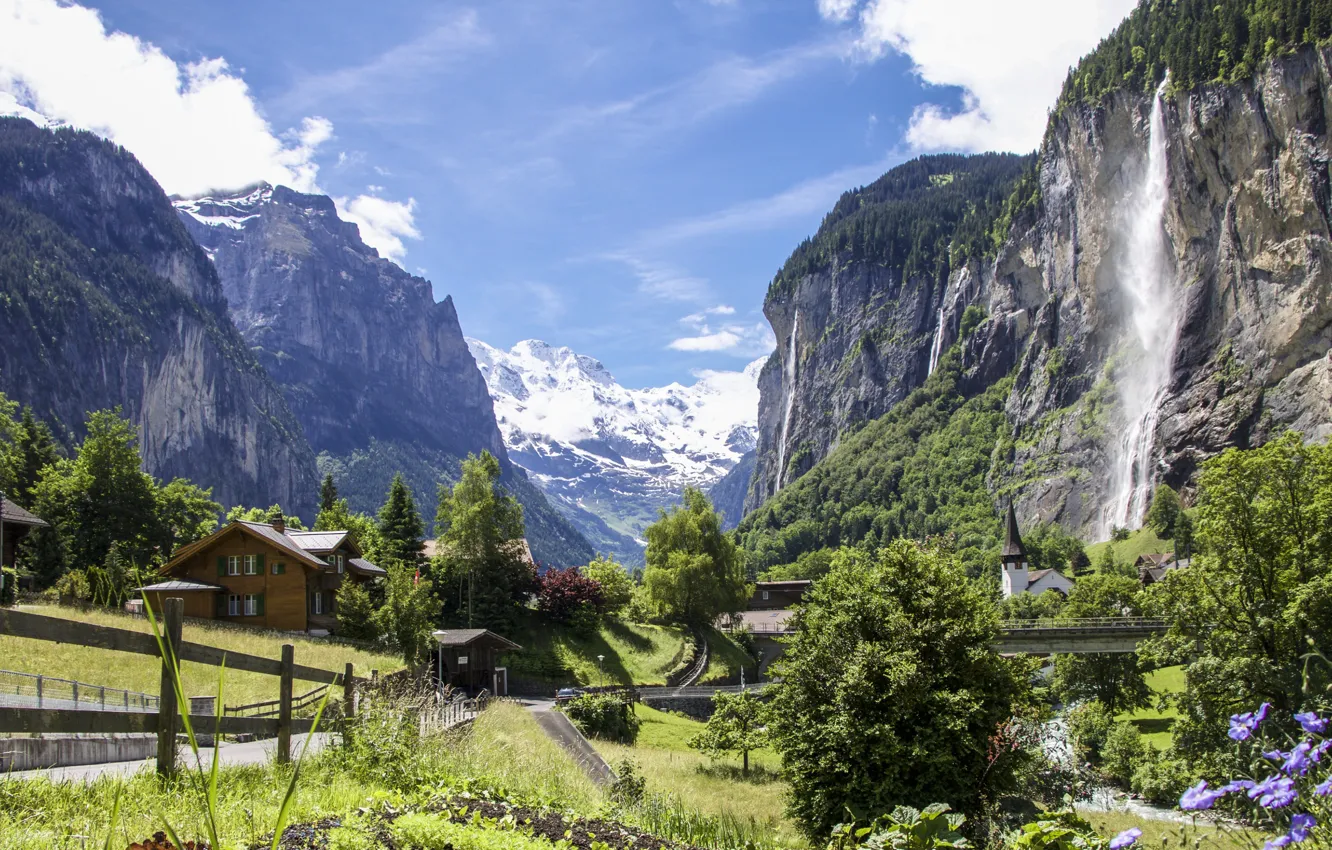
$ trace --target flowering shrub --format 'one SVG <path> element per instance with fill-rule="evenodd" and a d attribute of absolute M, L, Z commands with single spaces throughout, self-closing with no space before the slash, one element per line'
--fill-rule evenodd
<path fill-rule="evenodd" d="M 565 622 L 572 622 L 580 619 L 586 621 L 593 620 L 603 601 L 601 586 L 598 582 L 584 575 L 575 566 L 566 569 L 550 568 L 541 576 L 538 597 L 538 607 L 556 619 Z"/>
<path fill-rule="evenodd" d="M 1332 836 L 1326 826 L 1332 807 L 1332 758 L 1323 760 L 1332 745 L 1332 738 L 1324 737 L 1329 720 L 1313 712 L 1294 714 L 1302 733 L 1298 738 L 1263 725 L 1272 707 L 1264 702 L 1257 710 L 1232 716 L 1228 734 L 1240 746 L 1252 752 L 1252 774 L 1262 779 L 1241 777 L 1213 788 L 1205 779 L 1185 791 L 1178 802 L 1184 811 L 1200 811 L 1210 809 L 1225 798 L 1237 807 L 1250 809 L 1277 836 L 1266 842 L 1265 850 L 1276 850 L 1312 839 L 1315 846 L 1323 846 Z M 1282 737 L 1289 750 L 1283 750 L 1277 737 Z"/>

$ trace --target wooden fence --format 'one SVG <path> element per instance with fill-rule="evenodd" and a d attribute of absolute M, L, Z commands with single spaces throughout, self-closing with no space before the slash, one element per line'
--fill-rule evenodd
<path fill-rule="evenodd" d="M 182 728 L 174 684 L 179 674 L 179 662 L 185 661 L 280 677 L 277 717 L 190 715 L 190 726 L 202 732 L 219 731 L 224 734 L 252 734 L 277 738 L 277 760 L 290 761 L 290 735 L 311 732 L 313 720 L 293 718 L 292 683 L 297 680 L 344 687 L 343 717 L 349 720 L 354 713 L 356 680 L 350 662 L 341 674 L 295 664 L 292 644 L 283 645 L 279 661 L 182 641 L 183 599 L 164 599 L 161 639 L 167 650 L 164 658 L 155 635 L 0 608 L 0 634 L 158 657 L 163 657 L 158 711 L 106 711 L 82 709 L 38 709 L 27 707 L 0 707 L 0 733 L 76 733 L 95 734 L 156 733 L 158 737 L 157 772 L 166 776 L 176 771 L 177 734 Z"/>

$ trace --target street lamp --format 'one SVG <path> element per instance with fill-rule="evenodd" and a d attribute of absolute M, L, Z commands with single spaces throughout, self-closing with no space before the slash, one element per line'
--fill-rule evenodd
<path fill-rule="evenodd" d="M 604 669 L 603 664 L 605 656 L 602 654 L 597 655 L 600 682 L 603 686 L 605 683 Z"/>

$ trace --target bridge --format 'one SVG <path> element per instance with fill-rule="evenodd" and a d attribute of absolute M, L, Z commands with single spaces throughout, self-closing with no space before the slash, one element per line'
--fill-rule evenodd
<path fill-rule="evenodd" d="M 1136 617 L 1105 617 L 1101 618 L 1012 620 L 1001 622 L 999 635 L 992 645 L 1000 654 L 1030 654 L 1034 655 L 1124 653 L 1135 652 L 1138 643 L 1144 639 L 1164 632 L 1168 626 L 1164 620 Z M 767 616 L 763 620 L 745 623 L 765 650 L 764 666 L 780 653 L 780 638 L 795 634 L 790 618 L 791 611 L 761 612 Z M 771 617 L 774 613 L 788 616 Z"/>

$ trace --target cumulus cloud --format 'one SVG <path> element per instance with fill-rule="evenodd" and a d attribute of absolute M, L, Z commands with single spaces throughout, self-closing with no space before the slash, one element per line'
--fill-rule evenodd
<path fill-rule="evenodd" d="M 378 250 L 381 255 L 400 264 L 407 251 L 403 239 L 419 240 L 421 235 L 414 222 L 416 203 L 414 197 L 405 202 L 387 200 L 372 194 L 363 194 L 353 198 L 334 198 L 341 219 L 357 224 L 363 241 Z M 373 190 L 379 187 L 369 187 Z"/>
<path fill-rule="evenodd" d="M 238 188 L 262 180 L 307 192 L 319 192 L 317 152 L 335 136 L 332 122 L 321 116 L 307 116 L 295 127 L 278 132 L 265 118 L 243 79 L 220 57 L 179 64 L 154 45 L 122 32 L 108 32 L 96 10 L 50 0 L 0 0 L 0 114 L 50 120 L 94 131 L 132 151 L 169 194 L 188 195 Z M 360 225 L 363 240 L 397 262 L 405 255 L 404 239 L 420 239 L 414 223 L 415 201 L 388 201 L 372 191 L 358 197 L 336 199 L 343 217 Z M 358 155 L 338 157 L 339 166 Z"/>
<path fill-rule="evenodd" d="M 734 313 L 734 309 L 724 304 L 713 308 L 683 317 L 680 321 L 691 333 L 677 338 L 670 342 L 668 347 L 675 350 L 689 352 L 723 352 L 743 357 L 752 357 L 770 352 L 776 344 L 770 327 L 763 321 L 750 324 L 728 322 L 715 327 L 709 322 L 708 315 L 728 316 Z"/>
<path fill-rule="evenodd" d="M 1092 48 L 1135 6 L 1136 0 L 880 0 L 817 0 L 821 16 L 832 21 L 855 21 L 861 57 L 872 61 L 891 49 L 909 57 L 924 83 L 963 88 L 961 111 L 953 111 L 937 104 L 922 104 L 913 113 L 907 134 L 908 144 L 919 150 L 991 150 L 1030 151 L 1039 144 L 1049 107 L 1053 104 L 1069 67 Z"/>
<path fill-rule="evenodd" d="M 216 188 L 236 188 L 261 179 L 303 190 L 313 189 L 317 167 L 312 159 L 317 148 L 332 136 L 332 123 L 313 116 L 291 131 L 276 132 L 258 110 L 245 82 L 219 57 L 180 65 L 153 45 L 121 32 L 108 32 L 96 10 L 49 0 L 0 0 L 0 86 L 21 104 L 55 120 L 94 131 L 130 149 L 169 193 L 195 194 Z"/>

